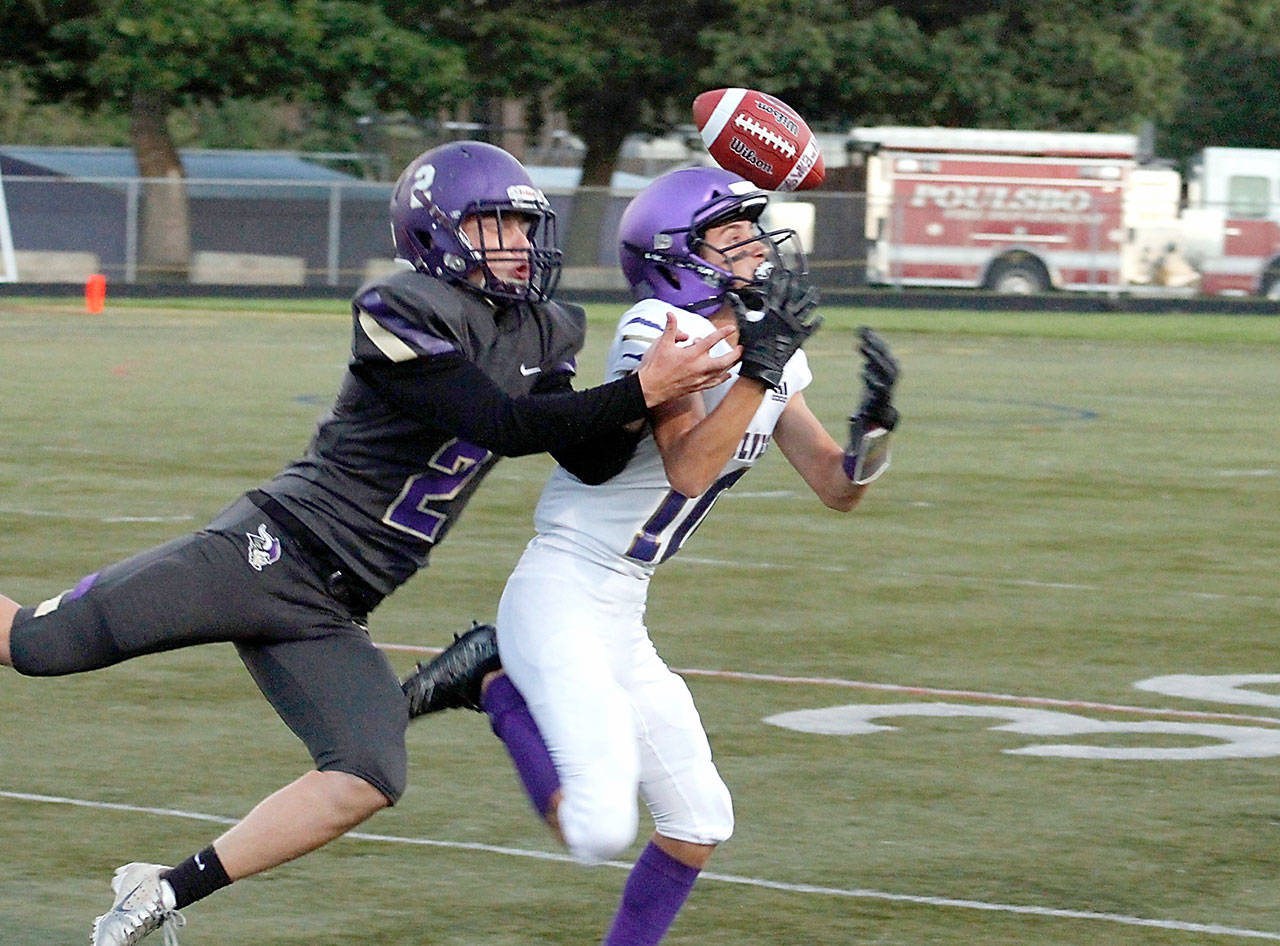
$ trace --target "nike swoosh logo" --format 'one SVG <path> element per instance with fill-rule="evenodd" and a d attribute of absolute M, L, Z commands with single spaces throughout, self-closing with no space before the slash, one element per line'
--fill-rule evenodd
<path fill-rule="evenodd" d="M 528 369 L 522 362 L 519 369 L 522 375 L 527 377 L 540 372 L 541 368 L 537 366 Z"/>

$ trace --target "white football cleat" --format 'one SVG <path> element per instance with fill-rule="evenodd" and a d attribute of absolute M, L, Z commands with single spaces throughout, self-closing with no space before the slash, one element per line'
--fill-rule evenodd
<path fill-rule="evenodd" d="M 185 920 L 175 908 L 174 892 L 168 883 L 161 880 L 160 872 L 170 869 L 162 864 L 131 863 L 117 869 L 111 883 L 116 899 L 111 910 L 95 920 L 91 935 L 91 946 L 132 946 L 158 928 L 163 928 L 165 946 L 178 946 L 177 930 L 185 925 Z"/>

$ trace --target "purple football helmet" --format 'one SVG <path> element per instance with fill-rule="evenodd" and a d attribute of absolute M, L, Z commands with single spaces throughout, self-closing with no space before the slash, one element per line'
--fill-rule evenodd
<path fill-rule="evenodd" d="M 691 167 L 671 171 L 654 180 L 629 203 L 619 223 L 619 249 L 622 268 L 636 299 L 654 298 L 685 309 L 698 310 L 721 304 L 727 289 L 744 287 L 742 279 L 702 255 L 705 234 L 709 228 L 744 218 L 756 224 L 768 203 L 768 194 L 736 174 L 717 167 Z M 757 223 L 756 236 L 730 247 L 716 247 L 723 252 L 756 241 L 764 242 L 774 265 L 782 265 L 780 248 L 784 243 L 796 259 L 785 267 L 802 273 L 805 269 L 803 254 L 794 230 L 762 231 Z"/>
<path fill-rule="evenodd" d="M 424 273 L 472 289 L 495 299 L 545 301 L 553 291 L 561 267 L 561 251 L 556 247 L 555 213 L 520 162 L 502 148 L 480 141 L 459 141 L 433 148 L 420 155 L 403 170 L 393 190 L 390 205 L 393 241 L 397 255 Z M 490 253 L 510 259 L 513 254 L 527 253 L 530 273 L 527 283 L 498 280 L 486 261 Z M 482 228 L 478 247 L 459 228 L 465 217 L 481 214 L 497 214 L 499 238 L 496 245 L 486 245 Z M 501 244 L 502 216 L 515 213 L 528 223 L 528 249 L 507 249 Z M 478 270 L 484 275 L 479 286 L 467 278 Z"/>

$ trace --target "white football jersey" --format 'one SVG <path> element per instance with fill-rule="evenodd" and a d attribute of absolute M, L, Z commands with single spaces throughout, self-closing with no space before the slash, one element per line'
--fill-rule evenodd
<path fill-rule="evenodd" d="M 647 575 L 661 562 L 673 555 L 707 515 L 721 493 L 736 482 L 766 450 L 776 424 L 791 396 L 807 387 L 813 378 L 803 351 L 799 349 L 784 368 L 781 387 L 766 394 L 735 453 L 716 480 L 701 496 L 688 497 L 672 489 L 667 479 L 663 463 L 651 431 L 644 434 L 625 470 L 601 485 L 588 486 L 561 468 L 556 469 L 545 487 L 535 511 L 536 543 L 544 542 L 579 554 L 626 573 Z M 647 349 L 661 336 L 668 312 L 676 316 L 679 329 L 694 339 L 710 334 L 716 328 L 702 316 L 650 299 L 637 303 L 621 317 L 606 365 L 606 381 L 635 371 Z M 708 414 L 723 400 L 738 373 L 736 364 L 728 381 L 701 393 Z M 711 352 L 719 355 L 730 350 L 722 341 Z"/>

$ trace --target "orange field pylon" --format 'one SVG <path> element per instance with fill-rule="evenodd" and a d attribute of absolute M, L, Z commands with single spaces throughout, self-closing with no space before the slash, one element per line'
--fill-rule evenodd
<path fill-rule="evenodd" d="M 106 276 L 96 272 L 88 277 L 85 289 L 85 297 L 86 313 L 91 314 L 101 314 L 104 308 L 106 293 Z"/>

